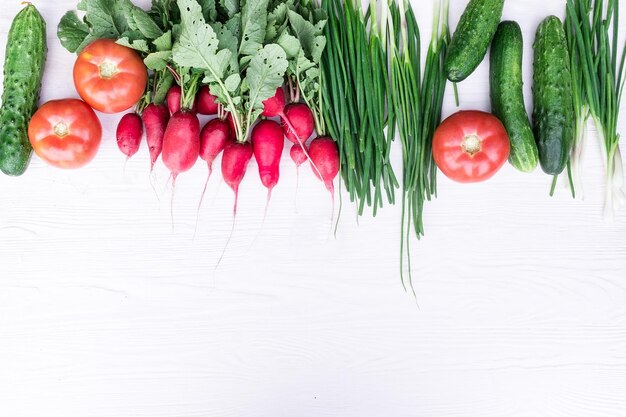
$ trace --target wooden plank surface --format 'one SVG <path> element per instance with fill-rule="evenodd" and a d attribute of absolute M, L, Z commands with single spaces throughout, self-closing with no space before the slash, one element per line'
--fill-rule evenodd
<path fill-rule="evenodd" d="M 171 190 L 166 186 L 167 172 L 159 165 L 154 192 L 148 176 L 149 162 L 146 147 L 125 166 L 113 139 L 118 116 L 102 116 L 106 136 L 97 159 L 85 169 L 71 172 L 54 170 L 34 157 L 26 176 L 0 179 L 0 416 L 23 417 L 388 417 L 538 417 L 626 417 L 626 210 L 619 213 L 611 225 L 600 219 L 604 192 L 602 160 L 596 138 L 589 140 L 584 165 L 585 201 L 573 201 L 562 187 L 554 198 L 547 197 L 550 179 L 538 172 L 525 176 L 508 166 L 493 180 L 476 186 L 458 186 L 440 176 L 439 198 L 426 207 L 426 238 L 412 243 L 417 301 L 402 291 L 398 273 L 400 208 L 385 208 L 375 220 L 367 216 L 357 221 L 345 195 L 337 239 L 330 236 L 330 197 L 306 166 L 298 178 L 287 154 L 267 218 L 263 224 L 264 193 L 253 163 L 241 188 L 240 207 L 234 234 L 220 265 L 215 267 L 231 231 L 233 195 L 217 173 L 211 180 L 195 232 L 197 202 L 208 170 L 201 163 L 180 177 L 174 200 L 174 231 L 170 217 Z M 61 48 L 54 32 L 62 13 L 74 7 L 77 0 L 55 0 L 36 2 L 48 23 L 49 54 L 42 100 L 75 96 L 71 74 L 74 57 Z M 549 13 L 563 16 L 564 0 L 526 0 L 507 2 L 504 18 L 518 20 L 524 31 L 527 104 L 530 110 L 531 45 L 536 25 Z M 488 109 L 487 64 L 460 86 L 463 108 Z M 6 34 L 20 2 L 4 2 L 0 22 L 0 56 L 4 55 Z M 430 33 L 430 1 L 415 1 L 423 33 Z M 456 23 L 466 2 L 452 0 L 450 22 Z M 448 93 L 445 114 L 456 111 Z M 393 157 L 399 170 L 400 153 L 397 145 Z M 626 132 L 625 116 L 619 130 Z"/>

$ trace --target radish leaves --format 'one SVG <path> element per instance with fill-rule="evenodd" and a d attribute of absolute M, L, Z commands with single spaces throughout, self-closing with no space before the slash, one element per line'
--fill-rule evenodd
<path fill-rule="evenodd" d="M 264 47 L 251 61 L 246 73 L 246 81 L 249 88 L 247 107 L 247 130 L 251 127 L 252 123 L 257 119 L 263 110 L 263 101 L 273 97 L 277 88 L 283 84 L 285 72 L 288 65 L 285 52 L 281 47 L 275 44 L 269 44 Z"/>

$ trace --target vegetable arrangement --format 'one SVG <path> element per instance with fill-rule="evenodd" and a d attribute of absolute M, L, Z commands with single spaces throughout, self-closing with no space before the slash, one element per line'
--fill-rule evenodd
<path fill-rule="evenodd" d="M 118 129 L 118 145 L 127 158 L 136 153 L 144 124 L 153 166 L 160 154 L 175 183 L 177 177 L 191 168 L 199 157 L 207 162 L 210 177 L 214 159 L 224 150 L 221 169 L 225 182 L 235 191 L 235 211 L 239 186 L 253 155 L 256 159 L 263 184 L 268 188 L 268 202 L 273 188 L 279 181 L 279 166 L 286 136 L 312 164 L 314 170 L 329 186 L 338 172 L 317 167 L 338 154 L 329 150 L 318 151 L 310 157 L 306 144 L 314 132 L 323 137 L 325 133 L 321 110 L 321 85 L 319 65 L 326 42 L 323 32 L 326 20 L 324 12 L 309 2 L 250 0 L 239 3 L 187 0 L 154 0 L 151 9 L 147 12 L 127 1 L 117 0 L 102 1 L 84 0 L 77 7 L 86 14 L 82 20 L 70 10 L 60 22 L 58 32 L 60 41 L 69 51 L 80 53 L 74 70 L 78 93 L 97 110 L 119 112 L 136 105 L 136 116 L 123 116 Z M 219 116 L 202 127 L 196 113 Z M 284 84 L 288 89 L 290 104 L 285 99 Z M 281 124 L 268 118 L 279 117 Z"/>
<path fill-rule="evenodd" d="M 152 171 L 160 156 L 175 185 L 178 176 L 190 170 L 200 159 L 207 163 L 207 185 L 220 153 L 222 177 L 233 191 L 236 215 L 239 187 L 254 156 L 262 184 L 267 190 L 266 211 L 280 178 L 281 160 L 287 138 L 290 157 L 297 167 L 307 162 L 331 194 L 334 214 L 334 180 L 338 174 L 360 216 L 370 206 L 374 217 L 385 202 L 395 205 L 397 188 L 402 191 L 401 276 L 404 287 L 411 286 L 410 238 L 424 236 L 424 204 L 437 195 L 437 168 L 459 184 L 489 180 L 507 161 L 520 172 L 530 173 L 539 165 L 552 178 L 552 196 L 558 176 L 566 172 L 574 196 L 582 194 L 581 162 L 589 117 L 596 124 L 605 158 L 607 189 L 604 214 L 608 217 L 626 201 L 617 127 L 625 77 L 626 46 L 618 42 L 619 0 L 566 0 L 566 22 L 550 15 L 537 28 L 533 48 L 533 114 L 527 115 L 522 81 L 523 41 L 521 27 L 514 21 L 501 21 L 505 0 L 470 0 L 452 37 L 448 25 L 449 0 L 435 0 L 433 28 L 423 61 L 420 29 L 410 3 L 404 0 L 371 0 L 365 10 L 357 0 L 285 0 L 154 0 L 147 11 L 126 0 L 80 0 L 77 13 L 69 10 L 58 24 L 57 35 L 62 45 L 77 56 L 72 76 L 80 99 L 59 99 L 37 106 L 46 53 L 45 21 L 30 3 L 16 17 L 8 35 L 0 125 L 0 169 L 7 175 L 21 175 L 26 170 L 32 150 L 44 161 L 59 168 L 81 168 L 96 156 L 103 134 L 96 112 L 122 113 L 116 132 L 117 146 L 127 159 L 138 153 L 145 133 Z M 466 81 L 489 53 L 491 114 L 473 110 L 461 111 L 441 121 L 445 84 Z M 391 165 L 392 141 L 399 137 L 402 153 L 401 184 Z M 198 115 L 212 116 L 203 126 Z M 405 260 L 409 275 L 405 281 Z"/>

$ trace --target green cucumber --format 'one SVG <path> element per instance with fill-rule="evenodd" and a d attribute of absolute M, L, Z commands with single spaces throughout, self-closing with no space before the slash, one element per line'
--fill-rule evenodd
<path fill-rule="evenodd" d="M 566 168 L 573 143 L 575 132 L 575 124 L 570 59 L 563 24 L 557 16 L 549 16 L 538 26 L 534 46 L 534 81 L 533 88 L 534 106 L 533 119 L 534 131 L 538 146 L 540 163 L 544 172 L 551 175 L 558 175 Z"/>
<path fill-rule="evenodd" d="M 47 50 L 46 37 L 46 25 L 44 19 L 33 5 L 29 4 L 20 11 L 13 21 L 8 36 L 4 67 L 4 90 L 2 96 L 2 106 L 0 110 L 0 170 L 8 175 L 17 176 L 24 173 L 30 160 L 32 149 L 28 136 L 28 125 L 38 103 Z"/>
<path fill-rule="evenodd" d="M 538 151 L 534 136 L 524 102 L 522 74 L 523 39 L 520 27 L 516 22 L 510 21 L 500 23 L 491 45 L 490 64 L 490 91 L 492 111 L 502 122 L 507 131 L 511 146 L 509 161 L 515 168 L 523 172 L 532 172 L 538 164 Z"/>
<path fill-rule="evenodd" d="M 451 41 L 444 66 L 444 70 L 449 80 L 453 82 L 460 82 L 467 78 L 479 65 L 484 59 L 502 16 L 504 0 L 471 0 L 463 13 Z"/>

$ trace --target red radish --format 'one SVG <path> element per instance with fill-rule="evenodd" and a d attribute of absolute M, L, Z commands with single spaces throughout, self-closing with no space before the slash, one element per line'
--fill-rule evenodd
<path fill-rule="evenodd" d="M 295 144 L 304 143 L 307 141 L 312 134 L 315 128 L 315 123 L 312 112 L 306 104 L 300 103 L 294 103 L 285 107 L 284 113 L 281 117 L 281 121 L 283 129 L 288 140 Z"/>
<path fill-rule="evenodd" d="M 267 117 L 279 116 L 281 119 L 281 123 L 285 136 L 293 143 L 298 146 L 292 147 L 290 154 L 297 166 L 301 165 L 305 160 L 309 158 L 306 148 L 306 142 L 312 134 L 315 129 L 315 123 L 313 115 L 311 111 L 307 105 L 300 103 L 291 104 L 285 107 L 285 100 L 283 88 L 279 87 L 276 92 L 275 96 L 263 102 L 264 106 L 264 111 L 262 114 Z M 293 133 L 297 133 L 298 137 Z M 303 161 L 299 163 L 296 161 Z"/>
<path fill-rule="evenodd" d="M 230 126 L 232 138 L 234 141 L 236 138 L 236 128 L 233 116 L 232 117 L 232 113 L 228 112 L 227 113 L 226 120 Z"/>
<path fill-rule="evenodd" d="M 168 91 L 166 96 L 166 100 L 170 115 L 172 115 L 180 110 L 181 102 L 181 97 L 182 91 L 180 86 L 174 85 Z"/>
<path fill-rule="evenodd" d="M 253 242 L 254 243 L 262 230 L 268 210 L 272 192 L 279 180 L 280 174 L 280 164 L 285 142 L 284 138 L 284 134 L 280 124 L 272 120 L 266 119 L 260 121 L 253 129 L 251 133 L 251 139 L 254 155 L 257 162 L 260 178 L 263 185 L 268 189 L 266 201 L 265 212 L 263 219 L 262 226 Z"/>
<path fill-rule="evenodd" d="M 298 169 L 307 159 L 307 157 L 301 145 L 292 145 L 291 149 L 290 150 L 290 156 Z"/>
<path fill-rule="evenodd" d="M 177 176 L 181 173 L 185 172 L 192 168 L 198 158 L 200 149 L 200 126 L 198 118 L 194 112 L 186 110 L 182 110 L 174 114 L 170 119 L 165 132 L 163 144 L 163 162 L 170 171 L 172 178 L 172 193 L 170 207 L 172 223 L 172 232 L 174 228 L 174 218 L 173 211 L 174 193 Z"/>
<path fill-rule="evenodd" d="M 248 142 L 241 142 L 235 141 L 230 143 L 225 147 L 222 159 L 221 169 L 224 181 L 232 188 L 235 194 L 235 199 L 233 211 L 233 221 L 231 231 L 222 253 L 215 267 L 217 269 L 225 253 L 234 232 L 237 209 L 239 186 L 245 175 L 249 161 L 252 157 L 253 153 L 252 145 Z"/>
<path fill-rule="evenodd" d="M 198 92 L 196 99 L 196 105 L 198 113 L 204 115 L 214 115 L 218 113 L 219 104 L 216 97 L 211 94 L 208 86 L 202 86 Z"/>
<path fill-rule="evenodd" d="M 247 166 L 253 154 L 253 150 L 251 144 L 248 142 L 233 142 L 226 146 L 223 152 L 221 169 L 224 180 L 231 188 L 235 193 L 235 200 L 233 213 L 236 214 L 237 208 L 239 186 L 246 173 Z"/>
<path fill-rule="evenodd" d="M 152 171 L 157 160 L 162 151 L 164 134 L 170 117 L 168 108 L 163 104 L 159 105 L 151 104 L 146 107 L 142 115 L 143 121 L 145 126 L 147 142 L 151 159 L 151 171 Z"/>
<path fill-rule="evenodd" d="M 262 116 L 270 118 L 271 117 L 275 117 L 282 116 L 286 104 L 284 92 L 282 86 L 277 88 L 275 95 L 267 100 L 263 101 L 264 109 Z"/>
<path fill-rule="evenodd" d="M 174 84 L 169 90 L 166 97 L 167 105 L 169 109 L 171 115 L 175 114 L 181 110 L 181 98 L 182 90 L 180 86 Z M 192 112 L 196 112 L 196 101 L 195 98 L 192 107 Z"/>
<path fill-rule="evenodd" d="M 312 112 L 306 104 L 298 103 L 287 105 L 284 111 L 281 115 L 281 124 L 286 137 L 300 149 L 294 151 L 294 148 L 289 152 L 297 166 L 296 159 L 303 156 L 310 161 L 314 170 L 318 176 L 320 175 L 315 163 L 310 157 L 306 147 L 306 142 L 312 134 L 315 129 L 315 122 Z M 297 137 L 293 132 L 299 133 Z"/>
<path fill-rule="evenodd" d="M 141 117 L 136 113 L 128 113 L 123 116 L 118 125 L 116 135 L 118 147 L 127 158 L 129 158 L 136 154 L 140 146 L 143 133 L 143 125 Z"/>
<path fill-rule="evenodd" d="M 200 128 L 199 121 L 195 113 L 188 111 L 179 111 L 172 116 L 167 126 L 164 137 L 163 146 L 163 162 L 170 171 L 175 182 L 177 175 L 191 169 L 197 160 L 199 155 L 200 147 Z"/>
<path fill-rule="evenodd" d="M 280 162 L 284 146 L 284 135 L 281 127 L 277 122 L 267 119 L 259 122 L 254 128 L 251 134 L 251 138 L 254 155 L 258 165 L 259 173 L 262 183 L 268 190 L 268 194 L 267 199 L 268 203 L 271 196 L 271 191 L 277 183 L 280 175 L 279 170 Z"/>
<path fill-rule="evenodd" d="M 209 176 L 212 171 L 212 163 L 219 153 L 223 151 L 228 142 L 232 140 L 232 135 L 230 126 L 227 121 L 217 118 L 210 121 L 205 125 L 200 134 L 200 150 L 199 154 L 200 158 L 207 162 L 209 170 Z"/>
<path fill-rule="evenodd" d="M 334 186 L 333 181 L 339 171 L 339 163 L 340 165 L 338 150 L 336 143 L 330 137 L 318 137 L 312 141 L 309 147 L 309 153 L 313 170 L 316 176 L 322 180 L 331 194 L 334 194 Z"/>

